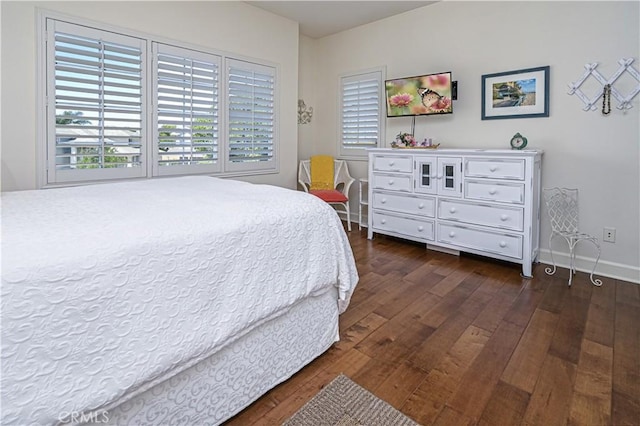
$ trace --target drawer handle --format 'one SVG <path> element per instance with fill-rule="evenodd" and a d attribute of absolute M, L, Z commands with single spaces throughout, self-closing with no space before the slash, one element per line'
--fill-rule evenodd
<path fill-rule="evenodd" d="M 394 161 L 389 161 L 389 166 L 392 166 L 396 163 Z"/>
<path fill-rule="evenodd" d="M 455 233 L 454 231 L 450 231 L 449 233 L 449 237 L 453 238 L 454 236 L 455 238 Z"/>
<path fill-rule="evenodd" d="M 494 171 L 498 170 L 498 167 L 494 165 L 492 165 L 493 166 L 490 166 L 489 170 L 492 172 L 496 172 Z"/>
<path fill-rule="evenodd" d="M 452 214 L 456 212 L 456 208 L 455 207 L 451 207 L 449 210 Z"/>
<path fill-rule="evenodd" d="M 495 195 L 497 193 L 497 189 L 493 188 L 492 187 L 489 191 L 490 196 L 491 195 Z"/>
<path fill-rule="evenodd" d="M 383 224 L 387 223 L 386 222 L 386 219 L 382 219 L 381 222 Z"/>
<path fill-rule="evenodd" d="M 425 207 L 424 203 L 420 203 L 418 206 L 419 209 L 423 209 Z"/>
<path fill-rule="evenodd" d="M 389 180 L 388 184 L 391 186 L 395 183 L 394 182 L 393 180 Z"/>
<path fill-rule="evenodd" d="M 424 228 L 421 224 L 419 227 L 418 225 L 418 231 L 421 232 L 425 229 Z"/>
<path fill-rule="evenodd" d="M 501 248 L 505 248 L 507 245 L 508 244 L 504 241 L 501 241 L 499 244 L 499 245 Z"/>
<path fill-rule="evenodd" d="M 387 201 L 386 197 L 385 199 L 384 197 L 381 201 L 381 204 L 385 204 Z"/>
<path fill-rule="evenodd" d="M 504 221 L 508 220 L 508 215 L 504 214 L 503 213 L 500 217 L 501 222 L 502 221 Z"/>

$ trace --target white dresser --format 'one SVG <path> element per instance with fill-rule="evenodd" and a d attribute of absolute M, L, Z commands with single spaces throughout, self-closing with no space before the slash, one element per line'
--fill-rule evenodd
<path fill-rule="evenodd" d="M 463 251 L 496 258 L 521 264 L 523 276 L 531 277 L 532 264 L 537 258 L 539 247 L 540 196 L 540 175 L 542 151 L 528 150 L 413 149 L 370 149 L 369 154 L 369 194 L 368 238 L 372 240 L 374 232 L 426 243 L 428 247 L 456 252 Z"/>

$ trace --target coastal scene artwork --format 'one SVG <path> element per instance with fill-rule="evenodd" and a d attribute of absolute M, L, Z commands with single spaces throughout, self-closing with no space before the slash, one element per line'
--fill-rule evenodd
<path fill-rule="evenodd" d="M 493 98 L 493 108 L 501 108 L 515 106 L 528 106 L 535 105 L 536 101 L 536 79 L 529 79 L 525 80 L 518 80 L 498 83 L 494 83 L 492 88 Z"/>
<path fill-rule="evenodd" d="M 517 118 L 549 117 L 549 66 L 534 68 L 482 75 L 482 120 Z"/>

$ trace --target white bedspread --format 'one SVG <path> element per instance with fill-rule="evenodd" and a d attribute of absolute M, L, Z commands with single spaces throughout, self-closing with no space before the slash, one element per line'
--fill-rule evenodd
<path fill-rule="evenodd" d="M 300 299 L 338 284 L 341 310 L 345 309 L 358 278 L 349 242 L 334 210 L 322 201 L 303 192 L 210 177 L 181 177 L 47 190 L 6 193 L 2 195 L 2 390 L 2 424 L 56 424 L 62 414 L 73 411 L 86 413 L 121 402 L 209 356 L 269 318 L 276 316 Z"/>

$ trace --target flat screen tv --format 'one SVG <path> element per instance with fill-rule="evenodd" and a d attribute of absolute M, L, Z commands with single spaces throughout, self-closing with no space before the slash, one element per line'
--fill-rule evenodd
<path fill-rule="evenodd" d="M 441 114 L 448 114 L 453 112 L 452 105 L 452 79 L 451 72 L 444 72 L 419 76 L 388 80 L 385 83 L 387 111 L 387 117 L 396 117 Z"/>

